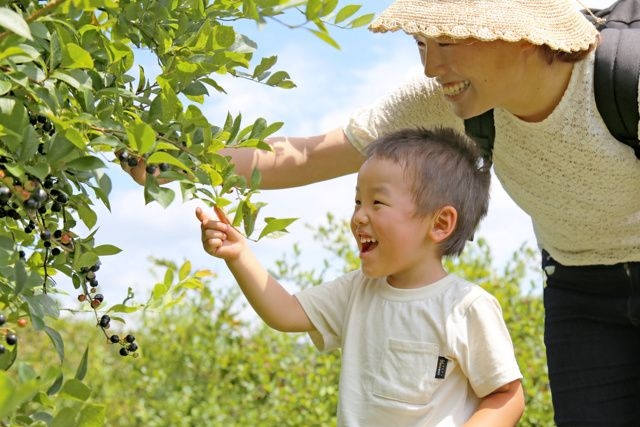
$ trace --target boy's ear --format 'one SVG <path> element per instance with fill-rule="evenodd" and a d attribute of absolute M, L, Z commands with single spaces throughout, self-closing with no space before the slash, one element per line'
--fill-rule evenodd
<path fill-rule="evenodd" d="M 432 226 L 429 233 L 432 240 L 436 243 L 440 243 L 449 237 L 455 229 L 457 222 L 457 210 L 452 206 L 448 205 L 445 206 L 435 213 L 432 220 Z"/>

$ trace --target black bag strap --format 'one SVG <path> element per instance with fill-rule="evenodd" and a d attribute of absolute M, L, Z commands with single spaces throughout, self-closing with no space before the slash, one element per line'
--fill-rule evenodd
<path fill-rule="evenodd" d="M 465 120 L 465 133 L 476 141 L 482 152 L 483 157 L 491 164 L 492 158 L 493 143 L 495 138 L 495 130 L 493 113 L 493 109 L 491 109 L 482 114 Z"/>

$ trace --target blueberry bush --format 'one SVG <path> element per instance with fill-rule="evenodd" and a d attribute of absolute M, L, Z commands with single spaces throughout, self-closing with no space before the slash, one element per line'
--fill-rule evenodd
<path fill-rule="evenodd" d="M 161 0 L 0 0 L 0 425 L 34 425 L 97 426 L 105 423 L 107 408 L 88 386 L 87 374 L 93 352 L 86 346 L 71 373 L 65 370 L 68 354 L 65 347 L 77 325 L 68 330 L 57 295 L 64 293 L 75 295 L 84 308 L 81 318 L 90 325 L 99 340 L 96 345 L 114 349 L 103 353 L 123 364 L 140 354 L 145 346 L 133 331 L 114 333 L 129 316 L 144 309 L 169 310 L 186 289 L 202 287 L 202 277 L 186 267 L 174 270 L 167 264 L 165 277 L 145 303 L 136 303 L 132 293 L 119 303 L 108 305 L 100 280 L 101 259 L 119 252 L 118 242 L 96 242 L 95 233 L 100 223 L 95 204 L 108 207 L 112 182 L 107 167 L 111 162 L 135 165 L 144 159 L 149 171 L 140 198 L 166 206 L 176 201 L 175 191 L 162 184 L 167 181 L 177 182 L 183 200 L 197 198 L 212 205 L 229 206 L 236 212 L 232 222 L 251 237 L 262 205 L 251 201 L 261 177 L 256 173 L 249 181 L 236 175 L 229 159 L 217 152 L 224 147 L 269 149 L 262 140 L 280 129 L 282 123 L 267 123 L 263 118 L 246 125 L 240 116 L 228 115 L 224 123 L 210 123 L 199 107 L 208 98 L 226 92 L 215 77 L 226 74 L 245 79 L 251 84 L 262 84 L 286 89 L 296 86 L 286 71 L 275 69 L 277 57 L 255 58 L 257 43 L 233 28 L 238 22 L 284 25 L 314 34 L 325 43 L 336 46 L 329 29 L 364 26 L 372 19 L 355 4 L 339 5 L 337 0 L 315 0 L 292 2 L 281 0 Z M 28 332 L 49 343 L 54 355 L 23 361 L 22 342 Z M 152 55 L 161 71 L 152 77 L 136 60 L 137 51 Z M 270 219 L 257 238 L 285 229 L 292 219 Z M 60 289 L 63 276 L 71 289 Z"/>

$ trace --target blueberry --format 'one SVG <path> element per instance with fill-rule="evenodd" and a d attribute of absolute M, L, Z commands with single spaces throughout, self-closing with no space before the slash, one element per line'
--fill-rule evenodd
<path fill-rule="evenodd" d="M 6 335 L 5 339 L 6 343 L 10 345 L 14 345 L 17 343 L 18 339 L 15 333 L 10 333 Z"/>
<path fill-rule="evenodd" d="M 100 318 L 99 325 L 103 328 L 107 328 L 109 325 L 111 320 L 109 316 L 105 314 Z"/>
<path fill-rule="evenodd" d="M 0 201 L 5 202 L 6 202 L 10 199 L 11 195 L 11 191 L 8 187 L 4 186 L 1 186 L 0 189 Z"/>

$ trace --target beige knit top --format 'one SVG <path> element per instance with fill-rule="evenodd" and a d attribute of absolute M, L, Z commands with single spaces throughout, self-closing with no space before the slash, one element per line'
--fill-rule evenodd
<path fill-rule="evenodd" d="M 568 87 L 560 103 L 551 115 L 541 122 L 534 123 L 524 122 L 505 110 L 494 109 L 496 134 L 493 155 L 495 173 L 507 192 L 520 207 L 531 216 L 538 244 L 560 263 L 567 265 L 611 264 L 629 261 L 640 261 L 640 162 L 635 156 L 632 149 L 611 136 L 597 110 L 593 90 L 593 55 L 576 65 Z M 416 127 L 451 126 L 463 132 L 464 122 L 455 116 L 444 99 L 437 83 L 423 76 L 407 83 L 375 104 L 354 113 L 345 128 L 345 133 L 353 145 L 360 150 L 380 134 L 403 127 Z"/>

